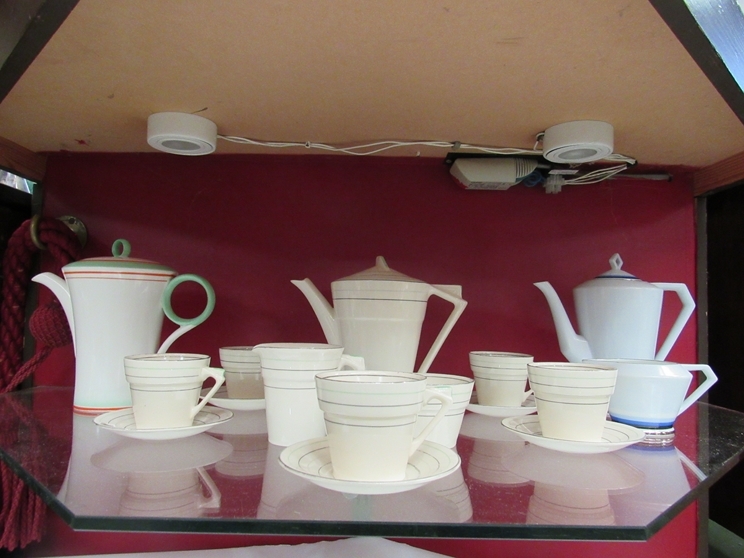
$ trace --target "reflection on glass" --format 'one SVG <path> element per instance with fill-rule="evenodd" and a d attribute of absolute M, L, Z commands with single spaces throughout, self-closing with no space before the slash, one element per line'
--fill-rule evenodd
<path fill-rule="evenodd" d="M 608 490 L 590 490 L 570 489 L 536 482 L 533 494 L 530 499 L 526 523 L 532 524 L 563 525 L 615 525 L 615 516 L 609 500 Z"/>
<path fill-rule="evenodd" d="M 227 477 L 242 478 L 248 478 L 260 476 L 264 474 L 268 445 L 265 410 L 255 411 L 233 411 L 234 415 L 231 420 L 210 430 L 209 434 L 219 438 L 231 445 L 233 450 L 230 456 L 218 462 L 215 466 L 218 473 Z"/>
<path fill-rule="evenodd" d="M 689 461 L 680 450 L 674 447 L 649 447 L 640 445 L 630 447 L 619 452 L 623 459 L 644 473 L 644 482 L 638 491 L 631 494 L 614 496 L 613 505 L 618 515 L 619 521 L 635 524 L 644 524 L 651 521 L 670 506 L 686 495 L 691 488 L 684 463 Z M 691 469 L 690 474 L 695 475 L 695 471 Z"/>
<path fill-rule="evenodd" d="M 744 16 L 741 0 L 723 2 L 719 0 L 684 0 L 690 11 L 710 42 L 741 89 L 744 89 L 744 40 L 741 35 L 744 28 Z"/>
<path fill-rule="evenodd" d="M 394 494 L 376 495 L 351 495 L 320 487 L 285 470 L 279 463 L 279 455 L 285 447 L 269 444 L 266 459 L 261 498 L 257 515 L 261 519 L 330 520 L 371 522 L 376 521 L 408 521 L 413 516 L 417 522 L 458 523 L 469 521 L 473 513 L 468 490 L 460 468 L 450 475 L 414 490 Z"/>
<path fill-rule="evenodd" d="M 502 426 L 501 419 L 473 413 L 465 415 L 461 429 L 461 435 L 474 440 L 472 452 L 467 467 L 468 476 L 481 482 L 496 485 L 523 485 L 529 482 L 521 473 L 510 471 L 504 464 L 504 459 L 515 453 L 522 451 L 528 443 Z"/>
<path fill-rule="evenodd" d="M 220 508 L 221 494 L 210 477 L 203 468 L 199 468 L 165 472 L 129 472 L 127 488 L 120 500 L 119 514 L 124 516 L 145 517 L 199 517 L 206 511 Z M 208 492 L 205 496 L 202 483 Z"/>
<path fill-rule="evenodd" d="M 57 498 L 76 514 L 95 515 L 118 515 L 119 501 L 126 485 L 126 478 L 117 472 L 95 466 L 91 461 L 92 456 L 117 443 L 121 438 L 96 426 L 91 416 L 76 414 L 72 414 L 72 445 L 70 458 L 66 475 Z"/>
<path fill-rule="evenodd" d="M 534 491 L 529 502 L 526 522 L 532 524 L 567 525 L 614 525 L 616 521 L 615 514 L 610 504 L 610 494 L 633 492 L 643 483 L 644 474 L 621 458 L 611 453 L 588 455 L 563 453 L 531 445 L 505 459 L 508 470 L 517 471 L 534 482 Z"/>
<path fill-rule="evenodd" d="M 122 439 L 90 456 L 90 463 L 97 469 L 119 474 L 119 482 L 124 481 L 124 488 L 120 493 L 117 515 L 132 517 L 198 517 L 210 510 L 220 509 L 221 493 L 204 468 L 230 456 L 233 450 L 229 444 L 204 434 L 187 438 L 154 443 L 133 439 Z"/>
<path fill-rule="evenodd" d="M 282 468 L 279 462 L 279 456 L 285 447 L 268 444 L 260 501 L 257 512 L 257 517 L 261 519 L 277 519 L 277 510 L 283 500 L 291 497 L 313 485 L 307 481 Z M 319 509 L 323 507 L 319 505 Z"/>
<path fill-rule="evenodd" d="M 0 184 L 28 193 L 32 193 L 35 183 L 27 179 L 25 179 L 12 173 L 0 169 Z"/>

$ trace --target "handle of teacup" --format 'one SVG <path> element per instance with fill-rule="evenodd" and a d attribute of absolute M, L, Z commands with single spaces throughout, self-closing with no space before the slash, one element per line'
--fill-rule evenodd
<path fill-rule="evenodd" d="M 676 293 L 682 303 L 682 308 L 669 333 L 656 354 L 655 360 L 664 360 L 667 356 L 693 312 L 696 306 L 695 302 L 686 285 L 682 283 L 651 283 L 665 291 L 672 291 Z"/>
<path fill-rule="evenodd" d="M 453 327 L 467 305 L 467 301 L 461 298 L 461 286 L 453 285 L 431 285 L 430 296 L 433 295 L 441 298 L 453 304 L 454 308 L 439 333 L 429 350 L 420 367 L 418 372 L 423 373 L 427 372 L 430 366 Z"/>
<path fill-rule="evenodd" d="M 209 282 L 200 276 L 193 274 L 183 274 L 175 277 L 168 283 L 163 293 L 161 303 L 166 316 L 180 327 L 173 332 L 163 343 L 157 352 L 162 353 L 166 352 L 175 340 L 202 323 L 210 316 L 214 309 L 215 303 L 215 291 Z M 202 286 L 206 293 L 207 297 L 207 302 L 203 311 L 197 316 L 193 318 L 183 318 L 177 315 L 173 309 L 171 303 L 171 296 L 176 287 L 187 281 L 195 282 Z"/>
<path fill-rule="evenodd" d="M 716 383 L 718 378 L 711 368 L 710 366 L 702 364 L 683 364 L 682 366 L 691 372 L 696 371 L 701 371 L 706 377 L 705 381 L 696 388 L 683 402 L 678 413 L 678 416 L 686 410 L 704 394 Z"/>
<path fill-rule="evenodd" d="M 426 405 L 431 399 L 436 399 L 441 402 L 441 406 L 438 412 L 426 426 L 418 436 L 414 438 L 412 444 L 409 456 L 414 454 L 417 451 L 421 444 L 438 423 L 443 419 L 447 411 L 452 404 L 452 398 L 438 390 L 429 388 L 424 391 L 424 399 L 422 407 Z"/>
<path fill-rule="evenodd" d="M 531 389 L 530 389 L 523 393 L 522 402 L 524 402 L 529 396 L 533 394 L 533 390 Z"/>
<path fill-rule="evenodd" d="M 198 467 L 196 470 L 199 476 L 209 492 L 209 497 L 205 499 L 203 496 L 199 504 L 199 508 L 219 508 L 221 504 L 221 493 L 211 478 L 204 469 L 203 467 Z"/>
<path fill-rule="evenodd" d="M 215 380 L 215 384 L 206 395 L 202 397 L 201 401 L 191 410 L 190 414 L 192 418 L 198 414 L 206 404 L 216 393 L 223 384 L 225 380 L 224 373 L 224 369 L 221 368 L 205 367 L 202 371 L 200 378 L 203 381 L 210 377 Z"/>
<path fill-rule="evenodd" d="M 361 371 L 365 371 L 365 362 L 363 357 L 344 354 L 342 354 L 338 369 L 341 370 L 346 368 Z"/>

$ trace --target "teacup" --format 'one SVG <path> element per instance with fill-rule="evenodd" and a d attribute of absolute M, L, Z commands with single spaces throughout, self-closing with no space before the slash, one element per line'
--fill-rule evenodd
<path fill-rule="evenodd" d="M 333 475 L 336 479 L 356 481 L 399 481 L 405 479 L 408 460 L 445 415 L 452 404 L 452 399 L 436 390 L 427 389 L 427 379 L 423 374 L 379 371 L 368 371 L 364 373 L 338 372 L 319 373 L 316 377 L 319 404 L 324 414 L 328 435 L 328 444 L 333 470 Z M 441 403 L 439 411 L 418 436 L 413 437 L 418 411 L 432 399 L 437 399 Z"/>
<path fill-rule="evenodd" d="M 538 417 L 543 437 L 574 441 L 597 442 L 601 440 L 606 421 L 610 398 L 614 391 L 617 375 L 617 368 L 579 363 L 555 362 L 533 362 L 528 365 L 529 384 L 534 391 Z"/>
<path fill-rule="evenodd" d="M 249 399 L 264 399 L 264 389 L 259 355 L 253 352 L 251 346 L 231 346 L 219 348 L 220 362 L 225 371 L 225 382 L 228 398 Z"/>
<path fill-rule="evenodd" d="M 157 354 L 132 355 L 124 358 L 124 364 L 126 379 L 129 384 L 132 398 L 132 410 L 137 429 L 157 429 L 187 427 L 192 425 L 194 418 L 214 395 L 224 382 L 224 370 L 220 368 L 209 368 L 210 359 L 209 355 L 186 353 L 163 353 Z M 199 397 L 204 381 L 210 377 L 216 382 L 199 403 Z"/>
<path fill-rule="evenodd" d="M 612 420 L 645 429 L 668 429 L 672 427 L 677 417 L 709 390 L 717 381 L 716 375 L 707 364 L 680 364 L 662 361 L 629 359 L 593 359 L 583 361 L 586 363 L 617 367 L 618 372 L 616 388 L 610 400 L 609 413 Z M 686 398 L 687 392 L 693 378 L 692 371 L 701 371 L 706 379 Z"/>
<path fill-rule="evenodd" d="M 266 405 L 266 414 L 269 443 L 279 446 L 288 446 L 301 441 L 325 436 L 326 428 L 322 412 L 319 407 L 314 376 L 320 372 L 337 371 L 345 367 L 364 370 L 364 359 L 344 354 L 342 346 L 317 343 L 269 343 L 255 346 L 252 351 L 260 355 Z"/>
<path fill-rule="evenodd" d="M 449 448 L 455 448 L 467 405 L 469 405 L 474 385 L 474 379 L 463 376 L 448 374 L 425 373 L 428 388 L 437 390 L 452 398 L 452 404 L 442 420 L 429 434 L 426 439 L 443 445 Z M 429 424 L 439 411 L 441 403 L 436 400 L 424 405 L 419 413 L 414 434 L 418 435 Z"/>
<path fill-rule="evenodd" d="M 475 378 L 475 385 L 479 405 L 507 407 L 519 407 L 532 392 L 532 390 L 526 390 L 527 378 L 527 366 L 534 358 L 530 355 L 520 353 L 485 351 L 474 351 L 469 353 L 470 366 Z"/>

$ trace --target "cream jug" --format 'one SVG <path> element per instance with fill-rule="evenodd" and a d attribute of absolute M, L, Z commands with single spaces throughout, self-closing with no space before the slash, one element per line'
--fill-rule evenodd
<path fill-rule="evenodd" d="M 253 346 L 253 352 L 260 356 L 266 407 L 266 418 L 269 444 L 288 446 L 301 441 L 326 436 L 326 429 L 323 413 L 319 406 L 315 377 L 320 372 L 337 371 L 347 367 L 357 370 L 365 369 L 363 358 L 344 354 L 344 348 L 336 345 L 316 343 L 265 343 Z"/>
<path fill-rule="evenodd" d="M 610 258 L 611 269 L 595 278 L 580 285 L 573 290 L 579 333 L 575 332 L 565 310 L 552 286 L 547 282 L 534 283 L 545 295 L 550 307 L 558 336 L 561 352 L 571 362 L 580 362 L 585 359 L 596 358 L 629 358 L 653 360 L 663 360 L 668 354 L 695 308 L 695 303 L 686 285 L 679 283 L 648 283 L 621 269 L 623 262 L 618 253 Z M 682 303 L 682 307 L 666 338 L 657 351 L 657 342 L 664 291 L 675 291 Z"/>
<path fill-rule="evenodd" d="M 199 276 L 190 274 L 179 275 L 171 268 L 148 260 L 129 258 L 130 246 L 126 240 L 120 239 L 113 242 L 113 257 L 91 258 L 70 263 L 62 268 L 63 279 L 52 273 L 41 273 L 32 280 L 48 287 L 59 300 L 66 315 L 72 333 L 76 360 L 75 371 L 74 408 L 76 412 L 97 413 L 131 406 L 130 389 L 125 377 L 123 358 L 128 355 L 159 352 L 165 352 L 175 340 L 207 319 L 214 309 L 215 293 L 209 282 Z M 175 287 L 186 281 L 194 281 L 203 287 L 207 295 L 207 305 L 199 316 L 189 319 L 181 318 L 173 311 L 170 300 Z M 179 326 L 159 347 L 163 317 L 163 313 Z"/>
<path fill-rule="evenodd" d="M 676 418 L 686 410 L 709 390 L 717 381 L 717 376 L 709 366 L 704 364 L 680 364 L 671 362 L 633 359 L 598 359 L 585 362 L 601 365 L 609 365 L 617 368 L 618 372 L 615 391 L 611 397 L 609 407 L 609 414 L 612 420 L 644 429 L 658 430 L 672 428 Z M 692 381 L 694 371 L 700 371 L 706 379 L 688 396 L 687 392 Z"/>
<path fill-rule="evenodd" d="M 413 372 L 428 298 L 433 295 L 440 297 L 455 305 L 452 311 L 421 364 L 419 372 L 426 372 L 455 323 L 468 304 L 461 296 L 461 287 L 450 285 L 431 285 L 390 269 L 384 258 L 379 256 L 374 267 L 331 283 L 333 308 L 309 279 L 291 281 L 303 292 L 317 315 L 328 343 L 343 346 L 346 353 L 363 357 L 367 369 L 388 371 Z"/>

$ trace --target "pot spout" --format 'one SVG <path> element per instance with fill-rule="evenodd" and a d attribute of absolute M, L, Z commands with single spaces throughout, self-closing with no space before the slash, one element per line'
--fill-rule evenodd
<path fill-rule="evenodd" d="M 591 349 L 586 339 L 576 333 L 564 308 L 556 292 L 549 282 L 539 282 L 534 284 L 545 295 L 551 311 L 559 342 L 560 349 L 565 358 L 570 362 L 581 362 L 582 360 L 592 358 Z"/>
<path fill-rule="evenodd" d="M 59 301 L 64 311 L 71 331 L 73 342 L 73 347 L 76 347 L 74 318 L 70 293 L 69 289 L 65 280 L 52 273 L 46 272 L 34 276 L 31 280 L 49 288 Z"/>
<path fill-rule="evenodd" d="M 319 321 L 326 339 L 329 344 L 342 345 L 340 334 L 337 323 L 335 319 L 335 313 L 333 308 L 312 282 L 311 280 L 307 278 L 303 280 L 292 280 L 291 282 L 305 295 L 316 315 Z"/>

